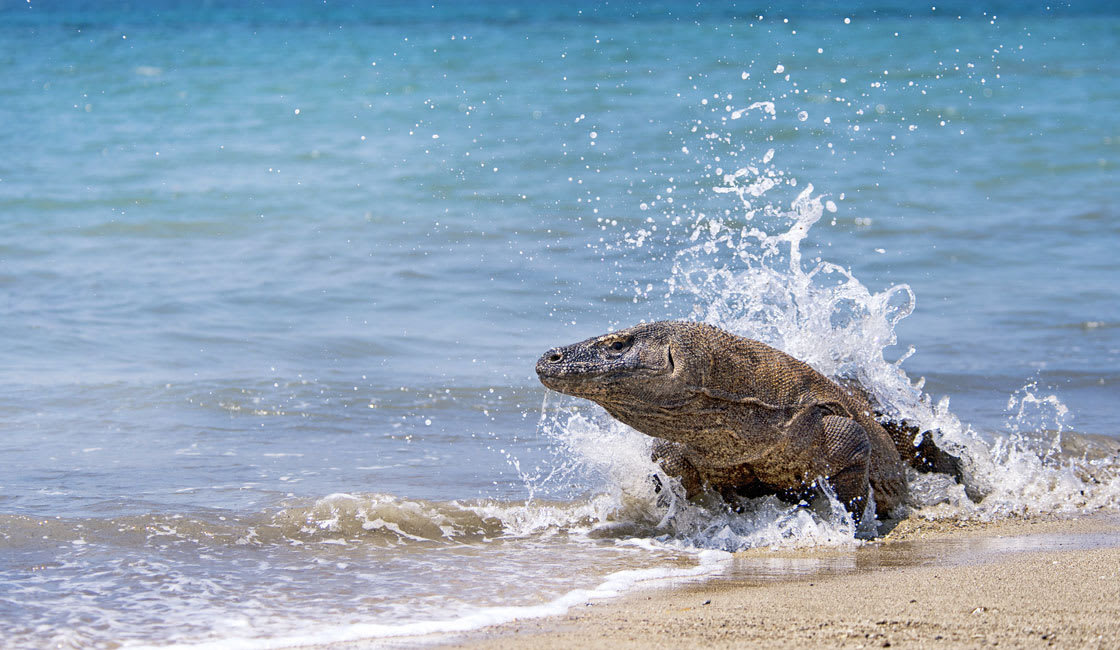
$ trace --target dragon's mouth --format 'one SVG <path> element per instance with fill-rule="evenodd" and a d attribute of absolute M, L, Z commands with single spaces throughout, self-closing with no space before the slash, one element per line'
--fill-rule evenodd
<path fill-rule="evenodd" d="M 561 393 L 578 397 L 588 397 L 601 391 L 611 384 L 608 372 L 542 372 L 538 369 L 538 377 L 541 383 L 548 389 Z"/>
<path fill-rule="evenodd" d="M 549 364 L 538 363 L 536 370 L 538 377 L 542 383 L 551 388 L 555 385 L 574 385 L 594 381 L 600 381 L 620 373 L 616 370 L 610 369 L 597 368 L 590 366 L 576 366 L 570 365 L 562 367 Z"/>

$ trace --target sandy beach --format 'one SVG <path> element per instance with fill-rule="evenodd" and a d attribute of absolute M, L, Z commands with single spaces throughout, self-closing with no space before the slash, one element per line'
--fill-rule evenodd
<path fill-rule="evenodd" d="M 0 10 L 0 212 L 0 600 L 0 649 L 202 650 L 503 648 L 1010 647 L 1120 648 L 1120 272 L 1120 0 L 1059 2 L 362 2 L 121 2 L 0 0 Z M 842 505 L 863 492 L 860 431 L 874 438 L 867 471 L 876 506 L 907 519 L 856 532 Z M 673 442 L 706 483 L 669 457 L 657 441 Z M 870 397 L 874 405 L 847 400 L 824 380 Z M 897 422 L 888 444 L 871 418 Z M 835 501 L 807 483 L 831 477 Z"/>
<path fill-rule="evenodd" d="M 1112 514 L 1068 519 L 1049 518 L 988 523 L 905 520 L 880 540 L 851 549 L 810 549 L 798 552 L 758 550 L 736 554 L 735 565 L 727 576 L 707 582 L 639 592 L 617 600 L 596 602 L 572 609 L 563 617 L 523 621 L 487 628 L 453 641 L 436 641 L 437 647 L 481 649 L 520 648 L 704 648 L 1029 647 L 1120 648 L 1120 517 Z"/>

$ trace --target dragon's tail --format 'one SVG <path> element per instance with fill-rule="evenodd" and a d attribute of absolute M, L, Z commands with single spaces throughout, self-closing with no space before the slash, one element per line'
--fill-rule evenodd
<path fill-rule="evenodd" d="M 905 421 L 892 420 L 879 413 L 875 412 L 876 420 L 891 437 L 902 459 L 918 471 L 941 473 L 951 476 L 959 483 L 963 483 L 963 471 L 961 459 L 936 446 L 934 441 L 936 431 L 921 432 L 919 428 Z M 913 443 L 921 436 L 918 444 Z"/>

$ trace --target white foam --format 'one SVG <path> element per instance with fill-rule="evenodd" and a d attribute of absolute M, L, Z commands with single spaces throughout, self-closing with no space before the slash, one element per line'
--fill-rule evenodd
<path fill-rule="evenodd" d="M 698 566 L 685 569 L 658 568 L 625 570 L 607 575 L 602 583 L 592 589 L 576 589 L 540 605 L 492 607 L 479 608 L 451 618 L 394 624 L 370 623 L 331 626 L 324 629 L 314 621 L 292 626 L 302 629 L 319 628 L 315 633 L 260 637 L 250 635 L 227 637 L 202 642 L 154 646 L 127 643 L 122 646 L 135 650 L 153 648 L 168 650 L 262 650 L 365 640 L 463 633 L 513 621 L 562 615 L 574 606 L 616 597 L 635 590 L 668 586 L 687 580 L 701 579 L 723 573 L 730 565 L 732 557 L 729 553 L 706 551 L 697 555 Z M 241 619 L 237 627 L 252 629 L 253 621 Z"/>

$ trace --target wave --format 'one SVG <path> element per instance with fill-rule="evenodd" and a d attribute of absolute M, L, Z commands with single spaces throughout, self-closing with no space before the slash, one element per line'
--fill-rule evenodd
<path fill-rule="evenodd" d="M 0 573 L 1 604 L 19 615 L 5 633 L 12 644 L 25 640 L 54 647 L 143 646 L 181 642 L 177 647 L 268 648 L 374 638 L 460 632 L 517 619 L 561 614 L 571 606 L 671 580 L 698 579 L 725 571 L 731 556 L 720 552 L 685 552 L 648 540 L 636 541 L 596 516 L 613 510 L 601 496 L 572 502 L 424 501 L 383 494 L 333 494 L 250 516 L 215 510 L 188 515 L 152 514 L 109 519 L 0 516 L 0 549 L 4 549 L 4 571 Z"/>
<path fill-rule="evenodd" d="M 699 555 L 699 565 L 688 569 L 651 568 L 620 571 L 606 576 L 603 582 L 592 588 L 572 590 L 543 604 L 475 608 L 454 617 L 394 624 L 360 623 L 333 626 L 309 625 L 317 630 L 313 633 L 300 633 L 266 637 L 228 636 L 216 641 L 152 646 L 127 646 L 135 650 L 149 647 L 167 650 L 203 650 L 216 649 L 257 650 L 309 646 L 394 637 L 416 637 L 467 632 L 512 621 L 563 615 L 574 606 L 621 595 L 639 588 L 649 588 L 703 578 L 723 572 L 731 561 L 730 555 L 711 552 Z"/>

